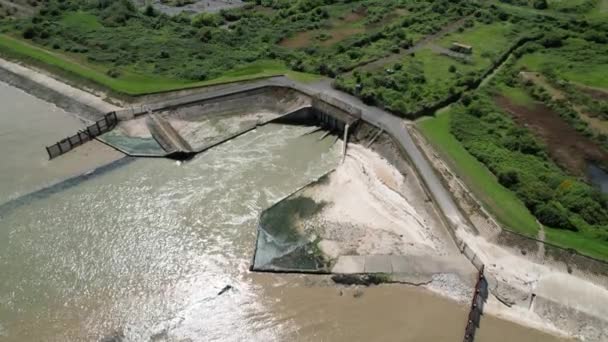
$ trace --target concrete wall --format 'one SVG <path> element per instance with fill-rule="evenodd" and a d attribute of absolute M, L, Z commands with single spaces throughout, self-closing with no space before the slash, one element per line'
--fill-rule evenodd
<path fill-rule="evenodd" d="M 194 120 L 218 116 L 247 114 L 257 112 L 264 112 L 275 113 L 278 115 L 286 114 L 303 107 L 308 107 L 312 106 L 312 100 L 308 97 L 292 89 L 275 87 L 264 87 L 243 92 L 235 93 L 194 102 L 171 106 L 162 110 L 162 115 L 185 120 Z"/>

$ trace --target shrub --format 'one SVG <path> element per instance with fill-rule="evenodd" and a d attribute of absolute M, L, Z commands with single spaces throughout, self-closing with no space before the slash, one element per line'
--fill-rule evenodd
<path fill-rule="evenodd" d="M 29 25 L 24 29 L 22 34 L 25 39 L 31 39 L 35 37 L 36 36 L 36 32 L 35 28 L 31 25 Z"/>
<path fill-rule="evenodd" d="M 548 5 L 547 0 L 534 0 L 533 6 L 537 9 L 547 9 L 548 7 Z"/>
<path fill-rule="evenodd" d="M 219 16 L 215 14 L 209 13 L 204 12 L 197 15 L 192 19 L 192 25 L 196 27 L 201 27 L 205 26 L 214 27 L 221 25 L 222 21 L 222 17 Z"/>
<path fill-rule="evenodd" d="M 121 74 L 121 72 L 119 70 L 115 68 L 111 68 L 105 73 L 109 76 L 113 78 L 118 78 Z"/>
<path fill-rule="evenodd" d="M 499 183 L 508 188 L 512 188 L 514 186 L 518 183 L 519 183 L 519 176 L 517 171 L 513 169 L 508 169 L 510 170 L 506 170 L 499 173 L 498 177 Z"/>
<path fill-rule="evenodd" d="M 548 203 L 540 205 L 535 212 L 535 214 L 539 221 L 543 224 L 550 227 L 555 228 L 571 230 L 577 230 L 572 224 L 569 220 L 568 212 L 560 203 L 553 201 L 548 202 Z"/>

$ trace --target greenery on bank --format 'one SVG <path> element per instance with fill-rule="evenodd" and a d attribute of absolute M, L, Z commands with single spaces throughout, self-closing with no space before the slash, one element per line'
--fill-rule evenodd
<path fill-rule="evenodd" d="M 467 20 L 460 30 L 439 40 L 436 47 L 427 47 L 408 56 L 404 57 L 402 61 L 373 70 L 363 71 L 356 70 L 352 75 L 339 76 L 336 80 L 337 88 L 358 96 L 368 104 L 381 106 L 404 117 L 415 118 L 425 110 L 456 96 L 464 91 L 475 87 L 485 73 L 497 64 L 503 54 L 524 37 L 532 33 L 525 30 L 527 25 L 520 24 L 517 18 L 510 18 L 499 11 L 488 11 L 476 18 Z M 473 50 L 470 55 L 459 53 L 451 50 L 454 42 L 472 46 Z"/>
<path fill-rule="evenodd" d="M 502 71 L 486 86 L 474 93 L 467 94 L 446 113 L 439 114 L 436 118 L 419 122 L 420 130 L 448 159 L 456 171 L 500 222 L 510 229 L 531 236 L 536 236 L 535 219 L 545 226 L 547 241 L 597 258 L 608 259 L 608 196 L 558 167 L 548 155 L 546 147 L 531 131 L 515 123 L 507 112 L 494 101 L 497 95 L 505 96 L 518 105 L 533 109 L 536 100 L 544 102 L 572 126 L 601 143 L 601 138 L 587 132 L 587 126 L 566 103 L 552 100 L 549 95 L 532 84 L 525 82 L 519 74 L 521 70 L 530 67 L 525 63 L 527 54 L 534 54 L 538 51 L 548 55 L 572 51 L 571 44 L 579 48 L 584 44 L 578 39 L 560 40 L 552 39 L 529 44 L 519 49 L 515 54 L 520 60 L 511 60 L 504 66 Z M 603 46 L 596 46 L 593 39 L 588 39 L 585 51 L 580 58 L 572 60 L 572 69 L 586 62 L 599 61 L 599 68 L 605 67 Z M 566 89 L 574 86 L 559 76 L 560 65 L 552 64 L 553 68 L 543 68 L 551 82 Z M 603 101 L 598 101 L 599 111 L 603 109 Z M 582 83 L 588 84 L 589 79 L 581 79 Z"/>
<path fill-rule="evenodd" d="M 466 105 L 455 106 L 450 130 L 469 152 L 489 168 L 503 186 L 515 192 L 531 212 L 544 224 L 551 227 L 577 231 L 590 231 L 594 228 L 597 236 L 608 242 L 608 204 L 606 196 L 585 183 L 567 175 L 549 159 L 541 143 L 527 130 L 518 126 L 499 108 L 494 104 L 489 94 L 480 93 L 465 101 Z"/>
<path fill-rule="evenodd" d="M 446 0 L 434 1 L 367 0 L 356 2 L 345 0 L 256 1 L 241 8 L 226 10 L 216 14 L 206 13 L 190 16 L 185 14 L 170 16 L 158 12 L 151 7 L 137 8 L 128 0 L 109 1 L 105 0 L 50 0 L 44 3 L 39 13 L 30 18 L 6 21 L 0 25 L 0 29 L 6 36 L 2 36 L 1 53 L 26 59 L 102 85 L 120 93 L 137 94 L 201 85 L 216 79 L 235 79 L 281 73 L 306 79 L 312 78 L 302 73 L 333 76 L 366 61 L 389 54 L 411 45 L 414 39 L 437 31 L 444 25 L 473 10 L 468 0 L 453 4 Z M 279 43 L 297 34 L 318 31 L 320 40 L 327 43 L 310 42 L 301 48 L 288 48 Z M 337 32 L 343 36 L 333 37 L 331 28 L 341 22 L 339 29 L 360 28 L 356 34 Z M 260 67 L 261 62 L 264 70 L 257 72 Z"/>
<path fill-rule="evenodd" d="M 531 237 L 536 237 L 539 227 L 535 218 L 515 194 L 500 184 L 496 178 L 486 167 L 467 151 L 451 132 L 452 110 L 448 109 L 432 118 L 422 120 L 418 123 L 418 127 L 435 148 L 439 150 L 452 169 L 460 176 L 473 192 L 484 204 L 485 208 L 491 212 L 501 224 L 515 231 Z"/>
<path fill-rule="evenodd" d="M 488 144 L 493 152 L 499 153 L 499 157 L 492 161 L 493 168 L 500 167 L 500 162 L 510 162 L 506 153 L 518 153 L 507 150 L 477 136 L 478 144 L 469 140 L 467 145 L 462 143 L 451 133 L 454 117 L 464 115 L 464 120 L 470 119 L 469 114 L 465 112 L 467 107 L 461 105 L 457 105 L 439 114 L 434 118 L 421 120 L 418 124 L 419 129 L 462 179 L 476 196 L 500 223 L 506 228 L 531 237 L 536 238 L 540 227 L 531 209 L 522 201 L 519 193 L 504 186 L 499 178 L 484 163 L 477 159 L 477 155 L 490 164 L 490 158 L 481 156 L 478 150 L 481 145 Z M 572 248 L 582 253 L 599 259 L 608 260 L 608 243 L 605 224 L 591 225 L 581 220 L 579 214 L 567 214 L 576 225 L 576 230 L 567 230 L 545 225 L 545 240 L 565 248 Z M 580 182 L 575 185 L 571 182 L 577 182 L 566 176 L 556 167 L 549 168 L 568 181 L 561 186 L 568 186 L 567 190 L 560 193 L 571 200 L 567 203 L 573 203 L 584 198 L 581 187 L 601 197 L 599 193 L 595 192 L 585 184 Z M 531 167 L 526 169 L 517 169 L 517 178 L 520 171 L 529 172 L 534 172 L 535 168 Z M 509 120 L 505 114 L 498 111 L 493 115 L 502 115 L 504 120 Z M 546 179 L 547 171 L 539 179 Z M 467 150 L 466 146 L 472 147 L 471 151 Z M 522 188 L 521 193 L 526 193 Z M 516 158 L 513 162 L 518 163 Z"/>
<path fill-rule="evenodd" d="M 583 36 L 587 39 L 575 38 L 568 39 L 563 42 L 561 46 L 548 50 L 538 47 L 538 49 L 532 53 L 528 53 L 519 60 L 518 65 L 532 71 L 537 71 L 547 75 L 554 75 L 569 81 L 576 82 L 594 87 L 608 88 L 608 45 L 608 32 L 600 32 L 591 30 Z"/>
<path fill-rule="evenodd" d="M 46 50 L 31 44 L 21 39 L 8 36 L 0 35 L 0 55 L 10 58 L 26 61 L 58 73 L 70 79 L 90 81 L 122 94 L 133 95 L 138 95 L 224 83 L 246 80 L 254 78 L 281 75 L 286 75 L 291 78 L 303 82 L 310 82 L 320 78 L 316 75 L 296 72 L 286 67 L 281 61 L 263 60 L 245 64 L 227 72 L 211 80 L 195 82 L 187 80 L 183 80 L 149 74 L 141 74 L 126 68 L 120 70 L 120 77 L 113 77 L 108 74 L 112 69 L 104 66 L 91 63 L 84 61 L 78 57 Z"/>

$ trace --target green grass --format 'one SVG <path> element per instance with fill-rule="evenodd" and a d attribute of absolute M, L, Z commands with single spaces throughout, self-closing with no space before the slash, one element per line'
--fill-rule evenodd
<path fill-rule="evenodd" d="M 280 61 L 260 61 L 236 68 L 215 79 L 199 82 L 195 82 L 164 77 L 140 74 L 125 68 L 120 69 L 121 75 L 115 79 L 106 74 L 108 67 L 101 65 L 94 65 L 68 55 L 44 49 L 22 40 L 4 35 L 0 35 L 0 54 L 35 64 L 76 80 L 86 80 L 121 94 L 132 95 L 139 95 L 180 89 L 205 86 L 246 80 L 254 78 L 272 76 L 285 74 L 289 77 L 302 82 L 309 82 L 317 80 L 320 76 L 291 71 Z"/>
<path fill-rule="evenodd" d="M 476 63 L 484 67 L 488 67 L 491 63 L 491 59 L 497 57 L 511 46 L 516 39 L 515 26 L 508 22 L 499 22 L 491 24 L 486 24 L 476 23 L 474 27 L 467 29 L 463 32 L 450 34 L 443 38 L 439 42 L 443 47 L 450 48 L 452 43 L 456 42 L 472 46 L 473 48 L 473 58 Z"/>
<path fill-rule="evenodd" d="M 446 79 L 456 79 L 456 75 L 449 72 L 449 67 L 452 65 L 456 66 L 458 72 L 464 74 L 470 71 L 482 69 L 481 66 L 473 64 L 465 64 L 450 57 L 444 56 L 434 52 L 427 48 L 417 51 L 414 57 L 408 56 L 404 61 L 404 65 L 409 62 L 417 59 L 423 63 L 423 69 L 425 77 L 429 83 L 439 82 L 444 84 Z"/>
<path fill-rule="evenodd" d="M 573 14 L 560 12 L 552 10 L 539 10 L 532 7 L 514 5 L 501 2 L 502 1 L 495 0 L 494 4 L 511 14 L 523 17 L 532 17 L 537 16 L 552 17 L 565 20 L 574 19 L 576 16 Z"/>
<path fill-rule="evenodd" d="M 499 87 L 500 93 L 511 100 L 514 103 L 518 105 L 523 106 L 530 108 L 534 105 L 535 101 L 526 91 L 520 88 L 514 88 L 501 84 Z"/>
<path fill-rule="evenodd" d="M 71 27 L 80 30 L 87 30 L 91 31 L 103 27 L 97 19 L 97 17 L 92 14 L 83 12 L 68 12 L 62 17 L 61 22 L 69 27 Z"/>
<path fill-rule="evenodd" d="M 608 89 L 608 62 L 605 56 L 596 44 L 583 41 L 579 39 L 567 39 L 565 47 L 557 49 L 544 50 L 525 55 L 517 61 L 517 67 L 524 67 L 528 70 L 542 73 L 544 69 L 548 69 L 554 72 L 560 77 L 567 80 L 589 86 Z M 583 52 L 589 53 L 592 49 L 597 49 L 597 58 L 591 57 L 586 59 L 578 58 Z M 572 58 L 567 54 L 573 54 Z"/>
<path fill-rule="evenodd" d="M 459 176 L 483 203 L 485 208 L 494 215 L 499 222 L 512 230 L 536 238 L 539 226 L 534 217 L 514 193 L 500 185 L 493 174 L 464 148 L 461 144 L 450 132 L 450 121 L 451 113 L 449 109 L 433 118 L 418 121 L 417 125 L 424 135 L 441 154 Z"/>
<path fill-rule="evenodd" d="M 550 9 L 569 9 L 577 7 L 577 6 L 585 4 L 589 0 L 548 0 L 549 8 Z"/>
<path fill-rule="evenodd" d="M 586 17 L 587 19 L 595 21 L 604 20 L 608 19 L 608 0 L 599 0 L 598 5 L 588 13 L 587 13 Z"/>
<path fill-rule="evenodd" d="M 604 64 L 575 64 L 560 56 L 540 52 L 526 55 L 519 60 L 518 65 L 524 66 L 529 70 L 538 72 L 542 72 L 544 68 L 552 68 L 558 75 L 567 80 L 594 87 L 604 88 L 608 88 L 608 65 Z M 568 65 L 572 66 L 570 69 Z"/>
<path fill-rule="evenodd" d="M 599 239 L 587 236 L 578 232 L 574 232 L 565 230 L 554 229 L 545 227 L 545 236 L 547 241 L 564 248 L 572 248 L 588 256 L 604 260 L 608 260 L 608 243 Z"/>

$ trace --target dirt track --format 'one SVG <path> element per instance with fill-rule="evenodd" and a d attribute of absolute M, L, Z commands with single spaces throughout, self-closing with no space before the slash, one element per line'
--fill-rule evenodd
<path fill-rule="evenodd" d="M 608 153 L 590 139 L 585 136 L 576 130 L 566 122 L 556 113 L 546 106 L 538 103 L 531 107 L 522 106 L 515 104 L 505 97 L 499 96 L 495 100 L 498 105 L 512 115 L 517 123 L 528 128 L 547 145 L 549 154 L 553 160 L 573 174 L 583 176 L 586 172 L 588 162 L 593 161 L 605 166 L 608 165 Z"/>

